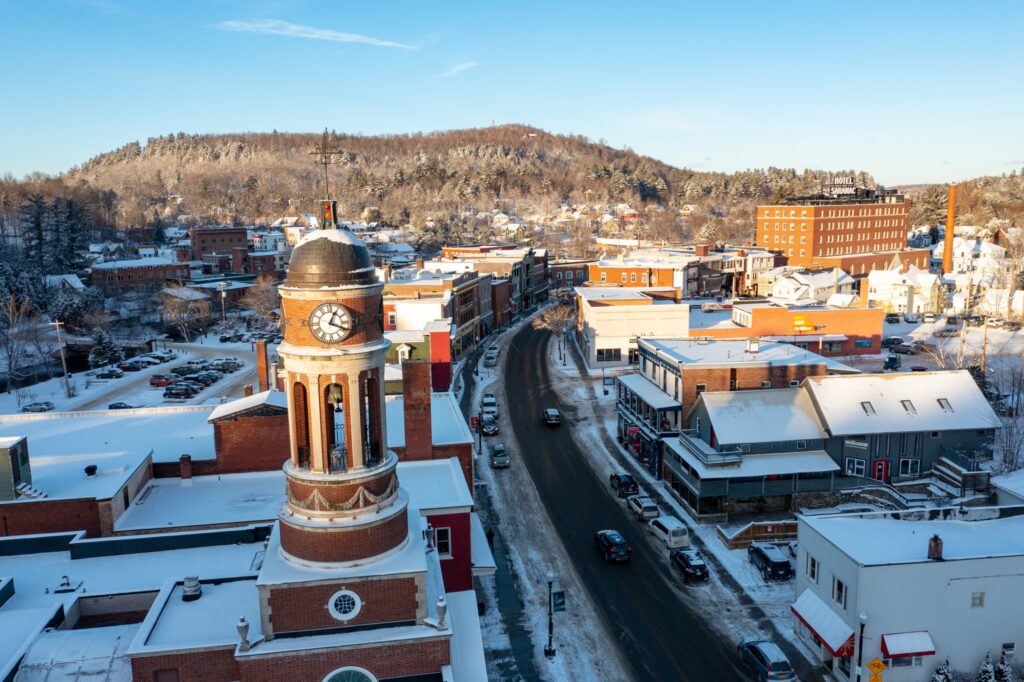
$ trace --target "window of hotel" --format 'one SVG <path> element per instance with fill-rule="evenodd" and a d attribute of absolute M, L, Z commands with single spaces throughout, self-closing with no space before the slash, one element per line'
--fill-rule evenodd
<path fill-rule="evenodd" d="M 887 658 L 883 659 L 883 663 L 892 668 L 907 667 L 918 667 L 922 666 L 922 657 L 918 656 L 909 656 L 905 657 L 902 657 L 890 659 Z"/>
<path fill-rule="evenodd" d="M 634 273 L 630 273 L 630 280 L 633 284 L 634 283 L 637 281 L 637 276 L 635 272 Z"/>
<path fill-rule="evenodd" d="M 695 385 L 696 394 L 700 394 L 706 391 L 707 387 L 705 383 L 699 383 Z"/>
<path fill-rule="evenodd" d="M 646 284 L 648 280 L 648 277 L 647 273 L 642 273 L 641 276 L 641 283 L 642 283 Z"/>
<path fill-rule="evenodd" d="M 791 387 L 798 387 L 800 383 L 799 380 L 790 380 L 789 385 Z"/>
<path fill-rule="evenodd" d="M 761 382 L 761 388 L 764 389 L 770 389 L 771 387 L 771 382 L 767 380 L 765 380 Z"/>
<path fill-rule="evenodd" d="M 833 576 L 832 595 L 833 601 L 845 609 L 847 604 L 847 597 L 848 589 L 844 582 Z"/>
<path fill-rule="evenodd" d="M 607 273 L 603 272 L 601 272 L 600 275 L 600 281 L 606 281 L 607 279 Z"/>
<path fill-rule="evenodd" d="M 434 529 L 435 541 L 435 546 L 437 549 L 439 557 L 444 558 L 451 558 L 451 528 L 444 527 Z"/>
<path fill-rule="evenodd" d="M 623 272 L 621 275 L 621 280 L 622 282 L 626 282 L 627 280 L 627 273 Z"/>
<path fill-rule="evenodd" d="M 864 476 L 866 469 L 866 463 L 864 459 L 847 457 L 845 460 L 845 468 L 844 470 L 846 475 L 857 476 Z"/>
<path fill-rule="evenodd" d="M 819 562 L 809 554 L 807 554 L 806 559 L 807 559 L 806 566 L 806 574 L 811 581 L 817 584 L 818 583 L 819 569 Z"/>
<path fill-rule="evenodd" d="M 797 441 L 796 444 L 796 449 L 799 450 L 803 450 L 807 449 L 807 442 L 805 441 Z"/>
<path fill-rule="evenodd" d="M 971 608 L 983 608 L 985 601 L 985 591 L 979 592 L 973 592 L 971 596 Z"/>

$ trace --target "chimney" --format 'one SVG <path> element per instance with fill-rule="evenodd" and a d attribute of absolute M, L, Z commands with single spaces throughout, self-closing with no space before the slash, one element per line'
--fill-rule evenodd
<path fill-rule="evenodd" d="M 953 256 L 953 243 L 955 228 L 956 192 L 956 184 L 951 184 L 949 190 L 943 253 L 943 274 L 952 272 L 953 268 L 952 260 Z"/>
<path fill-rule="evenodd" d="M 179 459 L 179 469 L 180 477 L 183 481 L 192 479 L 192 462 L 190 454 L 182 454 Z"/>
<path fill-rule="evenodd" d="M 935 534 L 929 539 L 928 546 L 927 556 L 928 560 L 943 561 L 943 542 L 939 535 Z"/>
<path fill-rule="evenodd" d="M 198 576 L 188 576 L 183 579 L 182 600 L 186 602 L 190 602 L 198 600 L 201 596 L 202 590 L 201 584 L 199 581 Z"/>
<path fill-rule="evenodd" d="M 254 394 L 253 386 L 250 382 L 243 387 L 243 397 L 250 397 Z"/>
<path fill-rule="evenodd" d="M 262 339 L 255 341 L 256 363 L 256 370 L 259 388 L 259 392 L 263 392 L 269 389 L 268 378 L 268 358 L 266 341 Z"/>
<path fill-rule="evenodd" d="M 424 268 L 424 261 L 422 257 L 417 257 L 415 260 L 415 267 L 420 270 Z"/>
<path fill-rule="evenodd" d="M 405 447 L 403 460 L 408 461 L 432 459 L 431 393 L 430 372 L 430 362 L 422 360 L 406 360 L 402 365 Z"/>

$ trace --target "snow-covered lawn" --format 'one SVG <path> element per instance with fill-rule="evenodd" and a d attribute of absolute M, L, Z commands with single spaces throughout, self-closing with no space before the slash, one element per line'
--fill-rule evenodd
<path fill-rule="evenodd" d="M 626 470 L 636 478 L 645 492 L 657 494 L 663 513 L 673 514 L 688 525 L 699 550 L 711 555 L 711 578 L 707 585 L 684 586 L 681 580 L 674 580 L 678 596 L 694 606 L 696 612 L 708 613 L 708 626 L 718 630 L 729 641 L 737 641 L 745 636 L 758 635 L 768 637 L 782 636 L 799 648 L 810 661 L 811 654 L 797 637 L 792 626 L 794 617 L 789 608 L 795 599 L 794 581 L 766 583 L 748 560 L 746 550 L 729 550 L 718 537 L 714 525 L 696 523 L 674 498 L 663 482 L 656 480 L 615 442 L 617 425 L 614 386 L 604 396 L 601 376 L 582 377 L 571 358 L 565 367 L 558 359 L 556 344 L 553 340 L 549 348 L 549 366 L 552 383 L 566 403 L 572 403 L 578 411 L 573 433 L 583 452 L 590 454 L 589 463 L 598 475 L 605 480 L 614 472 Z M 668 561 L 668 552 L 659 546 L 658 555 L 666 573 L 674 574 L 675 570 Z M 649 533 L 635 533 L 649 542 L 656 542 Z M 716 563 L 727 573 L 727 577 L 716 573 Z M 618 373 L 628 373 L 636 370 L 626 368 Z M 743 592 L 737 593 L 734 584 Z"/>

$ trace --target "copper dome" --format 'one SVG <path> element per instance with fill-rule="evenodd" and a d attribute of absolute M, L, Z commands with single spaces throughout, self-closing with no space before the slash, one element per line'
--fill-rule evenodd
<path fill-rule="evenodd" d="M 304 237 L 294 249 L 290 259 L 285 286 L 293 287 L 314 288 L 374 284 L 377 279 L 372 259 L 365 244 L 347 229 L 323 229 L 311 233 Z"/>

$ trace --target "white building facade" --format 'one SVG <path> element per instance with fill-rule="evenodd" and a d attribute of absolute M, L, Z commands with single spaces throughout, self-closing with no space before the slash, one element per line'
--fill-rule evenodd
<path fill-rule="evenodd" d="M 1015 662 L 1024 654 L 1024 619 L 1021 615 L 1021 596 L 1024 592 L 1024 507 L 954 508 L 823 516 L 801 516 L 798 525 L 796 600 L 792 607 L 795 631 L 838 681 L 856 680 L 858 660 L 864 666 L 859 679 L 868 680 L 867 664 L 877 659 L 886 665 L 883 675 L 884 682 L 928 682 L 937 666 L 948 659 L 952 669 L 974 674 L 988 653 L 996 661 L 1004 651 Z"/>

